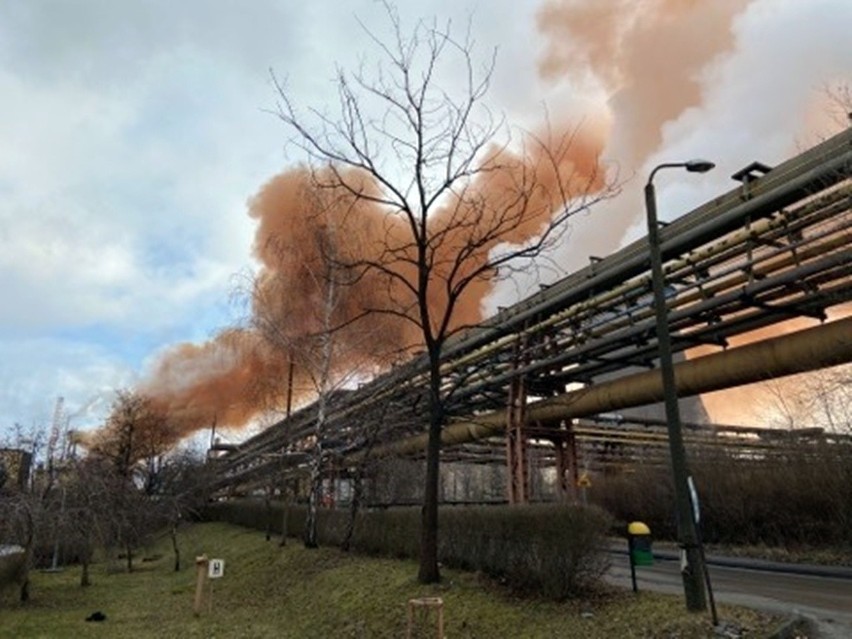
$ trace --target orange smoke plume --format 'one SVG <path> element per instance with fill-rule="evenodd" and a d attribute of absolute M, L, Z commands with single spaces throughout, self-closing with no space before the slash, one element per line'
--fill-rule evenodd
<path fill-rule="evenodd" d="M 564 76 L 586 77 L 590 74 L 605 87 L 614 121 L 613 137 L 618 147 L 612 150 L 621 161 L 635 168 L 661 143 L 662 125 L 689 107 L 699 105 L 701 98 L 699 83 L 701 71 L 713 58 L 729 49 L 733 45 L 732 19 L 749 4 L 749 0 L 715 0 L 711 3 L 692 0 L 651 0 L 644 2 L 625 0 L 597 0 L 593 2 L 578 2 L 574 0 L 549 0 L 538 13 L 538 25 L 547 42 L 538 70 L 544 79 L 555 82 Z"/>
<path fill-rule="evenodd" d="M 765 382 L 762 382 L 702 395 L 702 400 L 709 413 L 717 423 L 753 423 L 759 426 L 768 426 L 773 415 L 768 414 L 766 402 L 759 402 L 759 398 L 769 395 L 768 389 L 774 389 L 773 394 L 788 392 L 793 395 L 797 386 L 803 378 L 814 374 L 807 373 Z M 772 325 L 741 335 L 732 337 L 729 341 L 732 348 L 781 336 L 811 327 L 817 320 L 806 318 L 794 318 L 781 323 Z M 847 303 L 828 309 L 826 314 L 829 321 L 847 317 L 852 313 L 852 304 Z M 686 356 L 691 359 L 701 357 L 712 353 L 717 349 L 707 346 L 700 346 L 687 351 Z"/>
<path fill-rule="evenodd" d="M 248 214 L 258 222 L 253 251 L 261 266 L 250 288 L 251 317 L 246 328 L 227 330 L 203 345 L 181 344 L 168 349 L 139 389 L 166 416 L 174 440 L 211 425 L 242 426 L 265 412 L 282 409 L 287 392 L 288 369 L 293 361 L 295 401 L 316 395 L 318 337 L 333 327 L 333 379 L 339 381 L 354 370 L 363 378 L 388 366 L 391 362 L 419 347 L 423 337 L 418 327 L 403 316 L 417 320 L 415 300 L 405 283 L 372 270 L 346 269 L 345 264 L 384 261 L 391 252 L 399 261 L 392 266 L 414 285 L 417 271 L 404 265 L 415 252 L 407 219 L 398 211 L 384 209 L 345 190 L 323 187 L 330 174 L 299 167 L 271 178 L 249 202 Z M 529 147 L 522 152 L 503 150 L 486 153 L 487 170 L 449 194 L 428 219 L 430 238 L 441 238 L 432 244 L 435 284 L 429 290 L 431 316 L 441 318 L 450 300 L 442 282 L 451 276 L 458 255 L 465 247 L 474 249 L 454 277 L 467 277 L 487 264 L 489 254 L 504 244 L 522 244 L 541 234 L 566 196 L 588 195 L 604 187 L 605 176 L 597 164 L 605 136 L 601 127 L 590 125 L 570 136 L 530 137 Z M 452 311 L 452 328 L 480 322 L 482 299 L 490 293 L 496 273 L 488 272 L 473 280 Z M 345 179 L 357 181 L 366 192 L 379 193 L 379 187 L 369 176 L 347 173 Z M 327 298 L 330 280 L 335 282 L 333 298 Z"/>

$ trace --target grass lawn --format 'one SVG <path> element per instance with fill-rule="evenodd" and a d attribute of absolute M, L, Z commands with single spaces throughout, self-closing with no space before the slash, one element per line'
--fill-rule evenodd
<path fill-rule="evenodd" d="M 93 566 L 91 588 L 79 588 L 79 568 L 71 568 L 59 573 L 32 573 L 32 601 L 21 607 L 7 591 L 0 600 L 0 637 L 27 638 L 143 637 L 350 638 L 400 638 L 405 636 L 407 599 L 436 594 L 444 599 L 446 636 L 450 638 L 594 638 L 653 637 L 683 639 L 714 636 L 707 615 L 687 615 L 681 599 L 646 593 L 605 592 L 586 602 L 554 603 L 531 597 L 518 597 L 476 574 L 444 569 L 441 585 L 423 586 L 416 583 L 416 562 L 348 555 L 330 547 L 308 551 L 295 541 L 280 549 L 276 541 L 266 542 L 262 533 L 225 524 L 202 524 L 194 526 L 183 535 L 182 552 L 190 565 L 199 553 L 226 560 L 224 577 L 215 582 L 212 609 L 195 618 L 192 613 L 195 576 L 194 564 L 174 573 L 170 548 L 166 540 L 146 552 L 156 560 L 137 563 L 139 569 L 131 573 L 109 571 L 106 563 Z M 745 628 L 745 637 L 762 637 L 781 620 L 762 613 L 722 606 L 720 616 Z M 93 611 L 102 611 L 108 619 L 99 623 L 83 621 Z M 436 633 L 426 634 L 424 618 L 415 637 L 434 637 Z M 114 570 L 123 562 L 111 562 Z"/>

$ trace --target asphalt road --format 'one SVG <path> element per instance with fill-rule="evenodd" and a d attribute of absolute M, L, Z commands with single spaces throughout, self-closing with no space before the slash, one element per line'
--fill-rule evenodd
<path fill-rule="evenodd" d="M 783 564 L 773 564 L 760 569 L 710 565 L 709 570 L 716 602 L 740 605 L 787 615 L 799 614 L 809 619 L 826 639 L 852 639 L 852 571 L 846 576 L 834 576 L 785 573 Z M 672 594 L 683 594 L 678 561 L 657 559 L 654 566 L 637 568 L 638 588 Z M 626 554 L 614 554 L 608 580 L 613 584 L 630 588 L 630 571 Z"/>

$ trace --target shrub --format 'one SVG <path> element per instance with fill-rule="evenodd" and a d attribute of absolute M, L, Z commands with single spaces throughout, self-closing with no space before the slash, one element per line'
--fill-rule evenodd
<path fill-rule="evenodd" d="M 761 460 L 733 458 L 724 454 L 701 456 L 693 464 L 693 472 L 701 503 L 702 531 L 705 540 L 712 543 L 757 544 L 776 546 L 851 545 L 852 539 L 852 445 L 823 446 L 804 444 L 794 452 Z M 641 520 L 649 525 L 655 538 L 674 539 L 676 535 L 673 493 L 669 469 L 665 467 L 639 468 L 635 473 L 598 478 L 590 493 L 593 501 L 614 515 L 619 529 L 631 520 Z"/>
<path fill-rule="evenodd" d="M 523 591 L 537 592 L 554 599 L 562 599 L 579 594 L 594 586 L 608 566 L 607 555 L 603 552 L 604 538 L 610 525 L 610 518 L 600 508 L 559 505 L 533 505 L 529 506 L 491 506 L 443 508 L 441 513 L 439 559 L 447 565 L 469 570 L 476 570 L 504 580 L 513 587 Z M 359 512 L 352 541 L 352 549 L 367 554 L 415 558 L 419 551 L 420 509 L 411 507 Z M 236 500 L 211 504 L 204 514 L 206 518 L 266 530 L 269 514 L 263 501 Z M 318 535 L 321 545 L 338 545 L 343 541 L 348 515 L 347 511 L 322 509 L 318 517 Z M 289 516 L 291 534 L 301 534 L 306 508 L 292 505 Z M 281 504 L 275 503 L 271 509 L 273 531 L 280 533 Z"/>
<path fill-rule="evenodd" d="M 8 586 L 15 584 L 19 586 L 27 579 L 27 570 L 26 555 L 22 547 L 0 546 L 0 594 Z"/>
<path fill-rule="evenodd" d="M 440 556 L 447 564 L 482 571 L 493 576 L 502 578 L 515 587 L 524 590 L 539 592 L 550 598 L 563 599 L 583 592 L 594 586 L 608 566 L 607 556 L 601 551 L 604 536 L 610 524 L 610 518 L 600 509 L 552 504 L 542 505 L 458 508 L 442 512 Z"/>

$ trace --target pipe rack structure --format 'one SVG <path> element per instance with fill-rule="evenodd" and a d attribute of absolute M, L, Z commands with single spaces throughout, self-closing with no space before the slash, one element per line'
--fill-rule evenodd
<path fill-rule="evenodd" d="M 500 437 L 505 446 L 510 475 L 509 501 L 525 501 L 525 444 L 533 437 L 552 441 L 559 449 L 569 420 L 659 401 L 661 384 L 655 364 L 657 349 L 647 239 L 641 239 L 561 280 L 448 341 L 442 353 L 443 390 L 450 419 L 443 432 L 444 455 L 479 439 Z M 852 301 L 852 132 L 851 128 L 772 169 L 755 163 L 734 175 L 740 186 L 689 212 L 660 230 L 673 351 L 681 352 L 702 344 L 726 349 L 729 338 L 796 317 L 809 317 L 824 323 L 827 309 Z M 417 454 L 426 447 L 428 360 L 422 355 L 351 391 L 334 395 L 327 408 L 326 437 L 343 465 L 355 465 L 369 456 Z M 678 392 L 684 396 L 852 361 L 852 319 L 825 323 L 807 331 L 678 363 Z M 298 468 L 312 444 L 317 407 L 308 406 L 217 458 L 221 490 L 244 491 L 289 467 Z"/>

